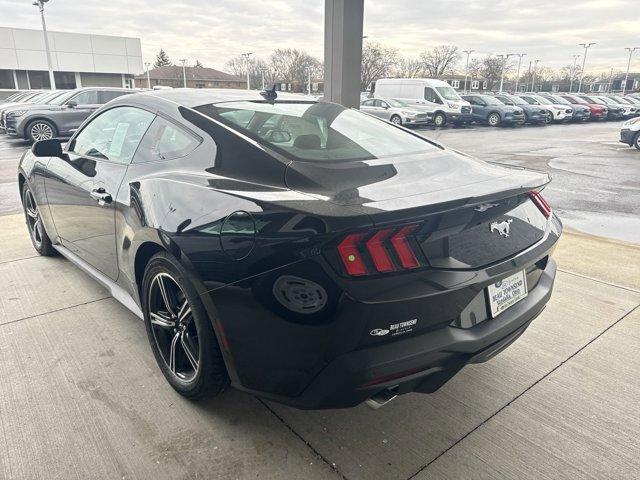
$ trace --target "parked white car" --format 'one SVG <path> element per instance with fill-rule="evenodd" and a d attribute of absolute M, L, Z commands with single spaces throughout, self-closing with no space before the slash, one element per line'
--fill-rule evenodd
<path fill-rule="evenodd" d="M 386 120 L 398 125 L 424 125 L 430 123 L 433 118 L 433 114 L 424 110 L 417 106 L 410 105 L 402 101 L 391 99 L 373 98 L 364 100 L 361 104 L 360 109 L 362 111 Z"/>
<path fill-rule="evenodd" d="M 446 82 L 434 79 L 406 78 L 388 78 L 376 80 L 374 94 L 378 98 L 394 98 L 411 105 L 416 105 L 422 107 L 433 114 L 433 122 L 437 127 L 444 126 L 447 122 L 462 123 L 472 122 L 471 105 L 460 97 L 456 91 Z"/>
<path fill-rule="evenodd" d="M 535 105 L 540 105 L 551 112 L 550 122 L 566 122 L 571 120 L 573 116 L 573 109 L 569 106 L 558 104 L 554 104 L 547 99 L 539 95 L 527 93 L 517 95 L 530 104 Z"/>
<path fill-rule="evenodd" d="M 623 123 L 620 133 L 620 142 L 624 143 L 630 146 L 635 146 L 636 149 L 640 150 L 640 117 L 636 117 Z"/>

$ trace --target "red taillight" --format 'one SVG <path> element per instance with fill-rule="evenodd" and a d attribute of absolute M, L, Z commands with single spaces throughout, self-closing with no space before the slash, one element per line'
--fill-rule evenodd
<path fill-rule="evenodd" d="M 387 229 L 376 232 L 366 243 L 366 247 L 372 259 L 377 271 L 382 272 L 389 272 L 394 270 L 394 265 L 385 247 L 384 243 L 394 230 L 392 229 Z"/>
<path fill-rule="evenodd" d="M 337 247 L 340 257 L 348 274 L 354 276 L 364 275 L 368 272 L 357 246 L 360 241 L 367 235 L 363 233 L 349 234 Z"/>
<path fill-rule="evenodd" d="M 417 228 L 417 225 L 408 225 L 403 228 L 391 238 L 391 242 L 403 267 L 403 268 L 410 269 L 419 267 L 419 262 L 409 244 L 407 236 Z"/>
<path fill-rule="evenodd" d="M 347 274 L 351 276 L 359 276 L 380 273 L 386 273 L 406 269 L 412 269 L 420 267 L 421 263 L 413 250 L 408 238 L 419 226 L 415 224 L 400 227 L 388 228 L 370 233 L 355 233 L 347 235 L 337 246 L 338 253 Z M 391 257 L 395 252 L 395 259 Z M 367 255 L 367 259 L 362 257 Z"/>
<path fill-rule="evenodd" d="M 536 191 L 529 191 L 528 195 L 536 206 L 547 219 L 550 218 L 552 210 L 550 205 L 548 203 L 540 193 Z"/>

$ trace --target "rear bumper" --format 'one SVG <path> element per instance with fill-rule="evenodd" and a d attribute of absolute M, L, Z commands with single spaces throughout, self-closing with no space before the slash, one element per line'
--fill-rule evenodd
<path fill-rule="evenodd" d="M 538 282 L 526 298 L 495 318 L 483 322 L 469 329 L 463 329 L 450 326 L 418 336 L 345 354 L 337 358 L 325 368 L 298 398 L 272 398 L 277 401 L 304 409 L 343 408 L 355 406 L 383 390 L 392 388 L 394 393 L 401 394 L 412 392 L 430 393 L 435 391 L 467 364 L 483 362 L 491 358 L 514 342 L 543 310 L 551 295 L 556 273 L 556 263 L 550 258 Z M 371 384 L 376 378 L 382 381 Z"/>

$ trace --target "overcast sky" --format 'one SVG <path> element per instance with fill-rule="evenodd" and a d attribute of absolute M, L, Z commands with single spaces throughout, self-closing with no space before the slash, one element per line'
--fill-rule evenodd
<path fill-rule="evenodd" d="M 598 42 L 588 52 L 587 71 L 625 70 L 628 57 L 624 47 L 640 47 L 640 9 L 638 0 L 537 0 L 465 0 L 457 1 L 387 0 L 365 0 L 365 16 L 364 31 L 369 39 L 394 47 L 407 56 L 414 56 L 424 49 L 443 44 L 455 44 L 462 50 L 473 49 L 476 55 L 527 52 L 523 66 L 530 60 L 540 59 L 540 65 L 557 68 L 571 63 L 573 54 L 582 53 L 580 42 Z M 274 48 L 298 48 L 306 50 L 321 59 L 323 54 L 323 22 L 324 2 L 319 0 L 135 0 L 51 0 L 46 7 L 47 26 L 52 30 L 141 37 L 145 61 L 152 61 L 161 46 L 174 62 L 186 57 L 191 63 L 198 59 L 206 66 L 221 68 L 230 57 L 248 51 L 266 57 Z M 0 26 L 40 28 L 38 12 L 30 0 L 0 0 Z M 631 70 L 640 71 L 640 51 L 636 51 Z"/>

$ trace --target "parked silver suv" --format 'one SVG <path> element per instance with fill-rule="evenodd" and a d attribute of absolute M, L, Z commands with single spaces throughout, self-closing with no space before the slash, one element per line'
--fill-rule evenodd
<path fill-rule="evenodd" d="M 109 101 L 122 95 L 134 93 L 132 89 L 97 87 L 90 87 L 71 90 L 55 98 L 47 104 L 28 104 L 12 107 L 3 111 L 1 121 L 7 134 L 34 141 L 59 137 L 69 137 L 81 124 L 88 117 L 97 109 Z"/>

